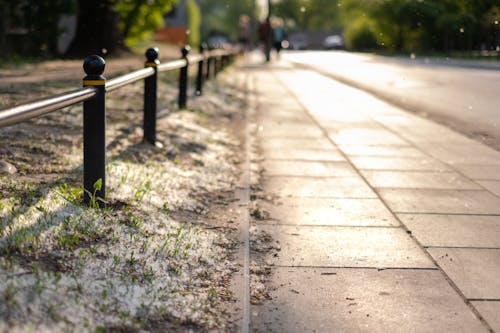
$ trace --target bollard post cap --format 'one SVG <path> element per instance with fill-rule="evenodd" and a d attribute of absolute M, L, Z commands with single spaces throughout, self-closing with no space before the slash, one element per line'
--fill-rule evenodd
<path fill-rule="evenodd" d="M 191 49 L 189 45 L 185 45 L 187 46 L 184 46 L 181 50 L 182 57 L 185 57 L 183 58 L 187 57 Z"/>
<path fill-rule="evenodd" d="M 105 69 L 105 60 L 101 57 L 97 55 L 93 55 L 86 57 L 84 60 L 83 68 L 85 72 L 88 76 L 101 76 L 103 73 Z"/>
<path fill-rule="evenodd" d="M 148 62 L 155 62 L 156 59 L 157 61 L 159 54 L 159 49 L 156 47 L 152 48 L 148 48 L 145 53 L 145 55 L 147 59 Z"/>

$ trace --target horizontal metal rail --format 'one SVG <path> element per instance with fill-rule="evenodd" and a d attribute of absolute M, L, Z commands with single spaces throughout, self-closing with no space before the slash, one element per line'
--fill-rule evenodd
<path fill-rule="evenodd" d="M 61 94 L 27 103 L 4 110 L 0 110 L 0 127 L 13 125 L 57 110 L 93 98 L 96 94 L 96 89 L 92 87 L 87 87 Z"/>
<path fill-rule="evenodd" d="M 0 110 L 0 127 L 8 126 L 16 124 L 57 110 L 92 98 L 96 95 L 95 88 L 89 87 L 72 91 L 51 97 L 33 101 L 3 110 Z M 156 69 L 160 72 L 169 71 L 183 68 L 190 63 L 196 63 L 204 61 L 209 57 L 218 57 L 234 53 L 234 51 L 226 50 L 212 50 L 208 56 L 204 54 L 189 55 L 187 59 L 181 59 L 159 64 Z M 154 68 L 148 67 L 110 80 L 106 82 L 106 91 L 109 92 L 116 90 L 125 85 L 150 77 L 154 75 Z"/>
<path fill-rule="evenodd" d="M 157 68 L 160 72 L 173 70 L 182 68 L 186 66 L 186 60 L 184 59 L 178 59 L 180 60 L 176 60 L 165 63 L 160 64 Z"/>
<path fill-rule="evenodd" d="M 79 103 L 83 101 L 83 165 L 84 203 L 90 204 L 92 200 L 90 193 L 105 200 L 106 190 L 106 174 L 105 170 L 106 162 L 106 94 L 134 82 L 144 80 L 144 90 L 143 127 L 144 141 L 156 145 L 157 84 L 158 72 L 179 70 L 179 87 L 178 104 L 180 110 L 187 107 L 189 66 L 197 63 L 197 69 L 195 95 L 200 96 L 202 92 L 203 80 L 217 75 L 231 60 L 238 50 L 214 50 L 206 53 L 201 45 L 199 54 L 189 55 L 189 48 L 185 47 L 181 50 L 182 58 L 162 64 L 158 59 L 158 49 L 150 48 L 145 52 L 146 59 L 145 68 L 106 81 L 103 75 L 105 67 L 105 60 L 96 55 L 85 58 L 83 68 L 86 75 L 82 82 L 86 87 L 8 108 L 0 111 L 0 127 L 12 125 Z M 102 182 L 101 188 L 96 191 L 93 185 L 98 181 Z"/>
<path fill-rule="evenodd" d="M 109 92 L 113 91 L 117 89 L 130 83 L 132 83 L 154 75 L 155 72 L 153 68 L 149 67 L 148 68 L 144 68 L 130 73 L 110 80 L 106 81 L 106 91 Z"/>
<path fill-rule="evenodd" d="M 192 64 L 200 62 L 205 60 L 205 56 L 202 54 L 196 54 L 194 55 L 189 55 L 188 58 L 189 63 Z"/>

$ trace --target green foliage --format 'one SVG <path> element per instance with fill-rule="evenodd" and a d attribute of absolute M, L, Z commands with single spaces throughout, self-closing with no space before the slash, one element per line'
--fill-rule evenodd
<path fill-rule="evenodd" d="M 163 26 L 163 15 L 170 10 L 173 3 L 177 2 L 177 0 L 121 0 L 119 1 L 114 1 L 113 9 L 118 13 L 120 20 L 119 25 L 126 43 L 130 44 L 142 39 L 146 38 L 157 28 Z"/>
<path fill-rule="evenodd" d="M 399 52 L 436 51 L 469 50 L 477 49 L 495 50 L 499 41 L 500 29 L 500 0 L 280 0 L 273 5 L 273 14 L 295 23 L 297 29 L 332 29 L 340 26 L 344 27 L 347 47 L 355 50 L 372 48 L 376 47 Z"/>
<path fill-rule="evenodd" d="M 365 19 L 360 19 L 351 24 L 347 27 L 344 33 L 344 37 L 347 48 L 366 51 L 367 50 L 372 50 L 377 48 L 377 39 L 373 28 L 373 24 L 369 20 Z"/>
<path fill-rule="evenodd" d="M 195 47 L 200 44 L 200 37 L 201 15 L 200 9 L 195 0 L 187 0 L 186 3 L 187 15 L 189 35 L 189 44 Z"/>
<path fill-rule="evenodd" d="M 221 0 L 203 0 L 200 4 L 202 13 L 203 13 L 201 25 L 202 37 L 204 41 L 210 36 L 216 34 L 223 34 L 234 40 L 237 38 L 239 19 L 241 15 L 248 15 L 251 19 L 255 21 L 257 12 L 255 0 L 239 0 L 235 1 Z"/>
<path fill-rule="evenodd" d="M 337 27 L 340 25 L 340 2 L 337 0 L 285 0 L 278 2 L 272 4 L 272 15 L 287 19 L 289 25 L 296 29 L 329 29 Z"/>
<path fill-rule="evenodd" d="M 103 183 L 102 179 L 98 179 L 93 185 L 93 192 L 91 192 L 85 189 L 84 190 L 90 199 L 89 203 L 91 208 L 98 209 L 105 204 L 106 204 L 106 201 L 102 198 L 97 195 L 99 191 L 101 191 L 103 184 Z"/>

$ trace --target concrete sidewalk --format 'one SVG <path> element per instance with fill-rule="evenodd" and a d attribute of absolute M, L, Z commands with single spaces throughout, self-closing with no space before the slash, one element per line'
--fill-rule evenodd
<path fill-rule="evenodd" d="M 257 104 L 257 144 L 263 155 L 261 188 L 275 200 L 256 200 L 260 209 L 269 212 L 269 219 L 251 222 L 257 230 L 266 232 L 279 242 L 281 249 L 277 257 L 273 257 L 270 287 L 272 299 L 251 308 L 250 331 L 257 332 L 476 332 L 500 331 L 500 201 L 500 153 L 444 127 L 413 115 L 355 89 L 346 86 L 311 71 L 299 69 L 286 62 L 276 62 L 269 65 L 243 65 L 239 70 L 255 83 Z"/>

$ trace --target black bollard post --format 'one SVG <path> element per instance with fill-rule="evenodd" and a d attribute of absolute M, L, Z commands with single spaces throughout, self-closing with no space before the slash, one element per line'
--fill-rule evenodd
<path fill-rule="evenodd" d="M 203 71 L 205 59 L 202 59 L 198 64 L 198 70 L 196 80 L 196 95 L 198 96 L 202 95 L 203 77 Z M 199 49 L 199 53 L 204 56 L 204 45 L 200 43 Z"/>
<path fill-rule="evenodd" d="M 187 104 L 187 93 L 188 79 L 188 75 L 189 63 L 188 56 L 190 49 L 188 45 L 181 49 L 182 57 L 186 61 L 186 65 L 180 69 L 179 82 L 179 90 L 178 103 L 179 109 L 183 109 L 186 108 Z"/>
<path fill-rule="evenodd" d="M 155 73 L 151 76 L 146 78 L 144 84 L 144 107 L 143 130 L 143 139 L 144 141 L 154 145 L 156 144 L 156 128 L 157 106 L 157 67 L 160 62 L 158 59 L 158 48 L 149 48 L 145 54 L 147 60 L 145 63 L 145 67 L 152 67 Z"/>
<path fill-rule="evenodd" d="M 84 203 L 94 207 L 105 207 L 105 105 L 105 86 L 106 80 L 102 75 L 105 68 L 105 63 L 104 59 L 96 55 L 92 55 L 84 59 L 83 69 L 87 75 L 83 79 L 83 87 L 94 87 L 97 93 L 95 97 L 83 103 L 84 160 L 83 164 L 84 170 Z"/>
<path fill-rule="evenodd" d="M 213 56 L 212 58 L 210 51 L 206 60 L 206 67 L 205 78 L 206 80 L 210 80 L 211 71 Z"/>
<path fill-rule="evenodd" d="M 213 77 L 216 78 L 220 69 L 220 63 L 219 59 L 220 57 L 219 55 L 215 55 L 213 59 L 214 64 L 213 65 Z"/>

